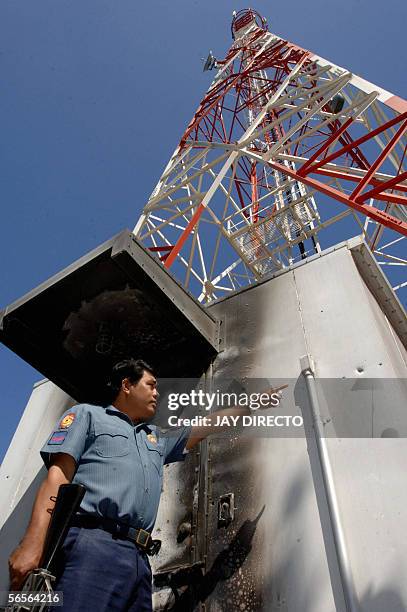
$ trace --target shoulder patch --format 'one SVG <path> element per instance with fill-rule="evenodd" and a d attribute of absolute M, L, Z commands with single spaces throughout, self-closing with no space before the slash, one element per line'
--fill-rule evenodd
<path fill-rule="evenodd" d="M 74 421 L 76 417 L 76 414 L 74 413 L 69 413 L 62 419 L 59 425 L 59 429 L 66 429 L 70 427 Z"/>
<path fill-rule="evenodd" d="M 48 442 L 49 445 L 58 445 L 63 443 L 66 437 L 68 432 L 66 431 L 55 431 L 51 436 Z"/>

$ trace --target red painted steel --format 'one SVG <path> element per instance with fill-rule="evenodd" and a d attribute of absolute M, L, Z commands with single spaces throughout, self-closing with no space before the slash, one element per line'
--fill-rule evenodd
<path fill-rule="evenodd" d="M 193 229 L 197 224 L 202 213 L 204 209 L 202 202 L 196 210 L 187 226 L 175 245 L 172 247 L 171 251 L 165 260 L 165 267 L 168 268 L 173 264 L 176 258 Z"/>
<path fill-rule="evenodd" d="M 291 104 L 273 104 L 268 112 L 264 112 L 265 106 L 301 61 L 301 85 L 293 81 L 288 84 L 292 91 L 301 86 L 309 97 L 312 104 L 319 101 L 318 72 L 322 68 L 314 63 L 310 52 L 285 40 L 275 38 L 264 45 L 267 29 L 265 21 L 253 9 L 237 12 L 232 24 L 232 35 L 237 38 L 223 60 L 217 60 L 217 65 L 223 67 L 223 71 L 211 85 L 179 142 L 178 155 L 189 146 L 199 151 L 207 142 L 219 146 L 219 157 L 223 152 L 221 145 L 239 145 L 246 140 L 246 132 L 261 111 L 263 116 L 255 128 L 260 137 L 249 140 L 247 152 L 241 151 L 230 172 L 229 178 L 234 187 L 234 206 L 241 206 L 243 217 L 255 225 L 262 221 L 277 219 L 284 206 L 293 208 L 291 226 L 295 228 L 295 215 L 301 227 L 289 230 L 283 225 L 278 226 L 282 237 L 294 244 L 300 235 L 307 234 L 312 218 L 295 208 L 295 199 L 303 195 L 298 186 L 302 184 L 333 199 L 385 227 L 407 236 L 407 224 L 392 212 L 393 205 L 407 205 L 407 173 L 400 168 L 394 172 L 394 153 L 407 129 L 407 113 L 404 101 L 394 97 L 387 103 L 403 112 L 370 128 L 366 122 L 357 121 L 357 116 L 341 115 L 340 111 L 333 112 L 328 104 L 322 108 L 325 117 L 332 112 L 332 121 L 326 121 L 316 130 L 312 115 L 300 124 L 300 130 L 287 139 L 286 135 L 301 115 L 289 114 Z M 185 228 L 180 230 L 172 246 L 152 247 L 152 251 L 160 252 L 166 268 L 171 267 L 204 213 L 206 207 L 200 203 Z M 281 177 L 291 177 L 296 183 L 287 183 L 286 191 L 280 189 L 280 204 L 276 201 L 264 209 L 262 202 L 269 190 L 285 182 Z M 280 158 L 278 144 L 284 139 L 283 151 L 286 160 Z M 341 189 L 330 185 L 334 181 L 340 181 Z M 249 26 L 249 32 L 239 38 L 241 31 Z M 373 207 L 366 203 L 372 198 L 377 201 Z M 382 174 L 377 173 L 384 163 L 385 169 Z M 260 243 L 260 234 L 256 235 L 256 243 Z M 325 200 L 322 207 L 330 208 Z M 379 139 L 383 141 L 381 147 L 377 144 Z M 276 152 L 269 155 L 270 148 Z M 296 159 L 297 168 L 291 160 Z"/>
<path fill-rule="evenodd" d="M 330 196 L 346 205 L 395 231 L 407 236 L 407 223 L 391 215 L 372 206 L 365 205 L 353 200 L 348 196 L 339 190 L 315 180 L 308 176 L 302 177 L 296 172 L 279 163 L 270 161 L 269 164 L 274 168 L 289 175 L 293 178 L 300 180 L 311 187 L 325 194 Z"/>

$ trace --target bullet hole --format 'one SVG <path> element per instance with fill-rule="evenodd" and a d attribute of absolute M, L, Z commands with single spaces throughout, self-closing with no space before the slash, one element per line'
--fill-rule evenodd
<path fill-rule="evenodd" d="M 381 438 L 398 438 L 399 436 L 399 435 L 396 429 L 392 428 L 386 428 L 381 434 Z"/>
<path fill-rule="evenodd" d="M 356 371 L 360 374 L 362 374 L 364 372 L 364 368 L 362 366 L 358 366 L 356 369 Z"/>

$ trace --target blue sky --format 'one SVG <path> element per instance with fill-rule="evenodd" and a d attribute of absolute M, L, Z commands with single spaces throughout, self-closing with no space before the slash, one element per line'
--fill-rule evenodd
<path fill-rule="evenodd" d="M 222 0 L 157 2 L 120 0 L 2 0 L 0 7 L 0 161 L 1 173 L 0 308 L 6 305 L 122 229 L 133 227 L 157 179 L 214 74 L 203 73 L 200 58 L 206 56 L 209 49 L 222 58 L 230 44 L 231 12 L 249 5 Z M 326 58 L 403 97 L 407 97 L 404 47 L 407 4 L 404 0 L 344 0 L 336 3 L 319 0 L 297 1 L 285 2 L 257 2 L 251 5 L 268 19 L 270 30 Z M 1 421 L 0 456 L 2 460 L 35 381 L 43 377 L 2 345 L 0 349 Z"/>

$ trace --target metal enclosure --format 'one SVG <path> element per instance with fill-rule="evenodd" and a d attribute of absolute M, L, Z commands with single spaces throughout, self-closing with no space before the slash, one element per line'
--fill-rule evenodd
<path fill-rule="evenodd" d="M 392 379 L 396 384 L 407 377 L 406 351 L 400 339 L 405 341 L 406 317 L 364 244 L 354 239 L 289 271 L 212 306 L 210 311 L 224 320 L 226 348 L 214 362 L 214 380 L 227 376 L 292 379 L 297 387 L 302 387 L 300 356 L 309 355 L 314 359 L 317 378 L 323 379 Z M 331 528 L 328 521 L 314 440 L 311 435 L 307 438 L 247 438 L 210 441 L 209 509 L 225 493 L 234 492 L 237 509 L 235 520 L 228 529 L 218 529 L 215 512 L 210 512 L 207 533 L 207 564 L 210 568 L 235 538 L 241 541 L 241 548 L 247 558 L 241 567 L 236 562 L 229 579 L 217 581 L 208 603 L 208 610 L 259 610 L 317 612 L 345 610 L 332 542 Z M 406 571 L 407 559 L 400 538 L 407 528 L 406 494 L 402 484 L 407 458 L 406 438 L 381 439 L 355 438 L 351 422 L 342 426 L 342 438 L 328 438 L 327 442 L 349 558 L 360 609 L 367 612 L 400 611 L 407 609 Z M 406 435 L 407 393 L 402 385 L 399 398 L 397 419 L 401 437 Z M 306 419 L 309 408 L 306 394 L 298 393 L 294 399 Z M 391 402 L 383 401 L 381 418 L 386 414 Z M 388 427 L 383 419 L 382 432 Z M 368 286 L 376 292 L 377 301 Z"/>
<path fill-rule="evenodd" d="M 327 443 L 345 539 L 360 612 L 400 612 L 407 609 L 407 561 L 402 539 L 407 527 L 407 495 L 403 480 L 407 458 L 405 380 L 407 376 L 406 336 L 407 320 L 401 307 L 363 242 L 352 240 L 201 310 L 214 321 L 222 320 L 222 348 L 200 381 L 206 389 L 212 389 L 225 378 L 289 379 L 293 393 L 289 400 L 292 410 L 304 416 L 305 428 L 297 437 L 237 437 L 212 439 L 188 456 L 184 464 L 167 467 L 155 535 L 164 540 L 162 550 L 153 561 L 155 579 L 154 600 L 155 610 L 171 610 L 323 612 L 346 611 L 312 426 L 309 399 L 304 388 L 300 358 L 312 355 L 317 381 L 392 380 L 397 387 L 396 404 L 385 399 L 372 415 L 372 430 L 354 429 L 353 410 L 344 413 L 346 400 L 325 402 L 324 387 L 319 388 L 321 404 L 339 426 L 340 438 L 336 429 L 327 427 Z M 2 502 L 2 527 L 0 535 L 2 553 L 1 584 L 5 585 L 5 561 L 12 537 L 21 534 L 39 478 L 40 459 L 37 452 L 56 418 L 72 400 L 48 381 L 35 389 L 0 472 L 2 491 L 6 485 L 6 502 Z M 219 522 L 219 501 L 234 507 L 234 519 L 226 525 Z M 398 432 L 399 438 L 378 438 L 390 430 Z M 32 427 L 33 421 L 42 424 L 39 431 Z M 192 533 L 181 536 L 190 523 Z"/>

